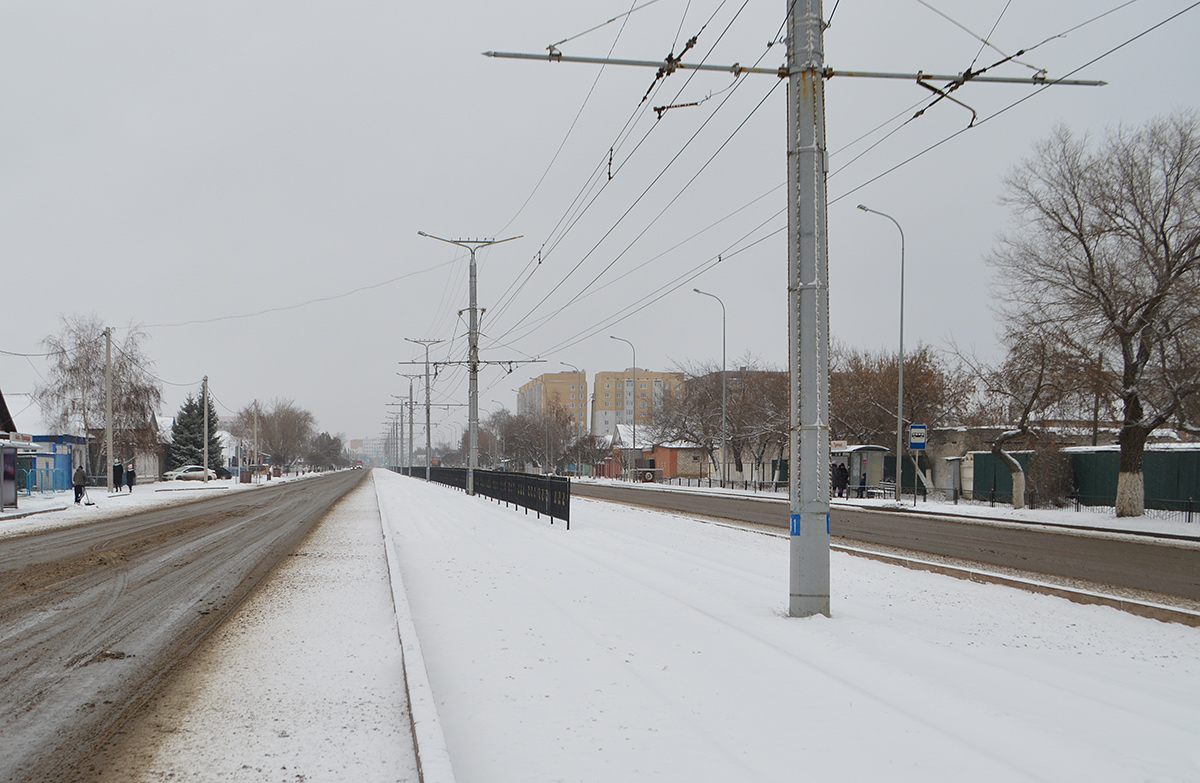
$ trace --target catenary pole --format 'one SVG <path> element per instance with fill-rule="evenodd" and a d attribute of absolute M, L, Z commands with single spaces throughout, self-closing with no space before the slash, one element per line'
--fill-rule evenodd
<path fill-rule="evenodd" d="M 823 14 L 821 0 L 790 0 L 788 8 L 788 172 L 789 276 L 788 280 L 790 408 L 789 449 L 790 572 L 789 616 L 830 615 L 829 563 L 828 291 L 827 224 L 827 153 L 825 135 L 823 57 Z"/>
<path fill-rule="evenodd" d="M 467 478 L 467 495 L 474 495 L 474 472 L 478 467 L 478 405 L 479 331 L 478 326 L 476 249 L 514 240 L 521 237 L 517 236 L 501 239 L 465 239 L 453 240 L 435 236 L 419 230 L 419 235 L 468 249 L 470 256 L 469 283 L 469 348 L 468 359 L 469 381 L 468 420 L 469 434 L 468 438 L 469 450 Z"/>
<path fill-rule="evenodd" d="M 901 485 L 903 450 L 904 370 L 904 302 L 905 280 L 905 241 L 903 229 L 898 221 L 890 215 L 859 204 L 857 208 L 863 211 L 885 217 L 895 225 L 900 235 L 899 317 L 898 338 L 899 342 L 896 439 L 896 471 L 895 500 L 899 503 L 901 499 Z"/>
<path fill-rule="evenodd" d="M 789 616 L 829 615 L 829 495 L 827 190 L 828 155 L 825 141 L 824 80 L 835 76 L 948 82 L 945 90 L 956 89 L 969 81 L 1006 84 L 1103 86 L 1105 82 L 1046 78 L 1044 74 L 1022 79 L 979 75 L 970 71 L 954 75 L 837 71 L 823 64 L 823 12 L 821 0 L 787 0 L 787 63 L 779 70 L 663 61 L 568 57 L 555 50 L 540 55 L 491 51 L 482 53 L 489 57 L 621 65 L 657 68 L 723 71 L 734 74 L 767 73 L 788 79 L 788 273 L 790 405 L 789 446 L 790 577 Z"/>
<path fill-rule="evenodd" d="M 425 382 L 425 416 L 426 454 L 425 458 L 426 476 L 427 481 L 431 480 L 432 447 L 431 440 L 431 386 L 429 352 L 430 346 L 442 343 L 443 340 L 405 338 L 407 341 L 424 346 L 425 350 L 424 374 Z"/>

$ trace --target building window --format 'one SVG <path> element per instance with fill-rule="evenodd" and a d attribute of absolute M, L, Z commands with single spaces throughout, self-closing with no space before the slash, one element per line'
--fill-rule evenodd
<path fill-rule="evenodd" d="M 647 388 L 647 384 L 646 383 L 642 383 L 640 387 L 641 389 L 645 389 Z"/>
<path fill-rule="evenodd" d="M 622 399 L 623 395 L 622 392 L 617 392 L 616 394 L 616 398 L 618 399 Z"/>
<path fill-rule="evenodd" d="M 604 395 L 605 398 L 607 398 L 611 396 L 610 392 L 605 392 Z"/>
<path fill-rule="evenodd" d="M 646 400 L 645 402 L 644 400 L 640 402 L 640 407 L 645 408 L 647 405 Z"/>

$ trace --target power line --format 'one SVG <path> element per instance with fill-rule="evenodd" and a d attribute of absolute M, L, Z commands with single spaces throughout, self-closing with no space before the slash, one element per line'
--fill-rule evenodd
<path fill-rule="evenodd" d="M 181 322 L 171 323 L 148 324 L 143 328 L 172 328 L 193 325 L 214 323 L 229 320 L 244 319 L 301 308 L 311 305 L 345 298 L 361 292 L 386 286 L 407 278 L 433 271 L 452 262 L 447 262 L 404 274 L 380 282 L 359 287 L 343 293 L 313 299 L 290 305 L 270 308 L 254 312 L 203 319 L 195 319 Z"/>
<path fill-rule="evenodd" d="M 1058 78 L 1050 81 L 1033 92 L 1028 94 L 970 126 L 965 127 L 955 132 L 898 163 L 872 178 L 830 200 L 831 205 L 864 188 L 955 138 L 973 127 L 977 127 L 1012 109 L 1038 95 L 1058 82 L 1070 77 L 1194 9 L 1200 5 L 1198 1 L 1144 30 Z"/>

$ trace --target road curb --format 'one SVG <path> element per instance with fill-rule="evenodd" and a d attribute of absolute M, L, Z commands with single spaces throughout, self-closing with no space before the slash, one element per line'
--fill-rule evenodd
<path fill-rule="evenodd" d="M 408 698 L 413 738 L 417 757 L 418 773 L 421 783 L 455 783 L 455 778 L 427 672 L 403 583 L 402 575 L 393 544 L 394 539 L 380 494 L 376 476 L 372 475 L 383 534 L 398 633 L 401 643 L 405 685 Z"/>
<path fill-rule="evenodd" d="M 36 510 L 25 512 L 20 512 L 13 514 L 6 514 L 0 515 L 0 522 L 11 520 L 20 519 L 40 514 L 65 510 L 71 506 L 65 505 L 63 506 Z"/>

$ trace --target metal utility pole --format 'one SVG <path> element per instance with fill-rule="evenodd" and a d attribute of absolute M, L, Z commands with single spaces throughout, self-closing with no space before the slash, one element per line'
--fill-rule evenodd
<path fill-rule="evenodd" d="M 408 378 L 409 384 L 409 391 L 407 401 L 409 417 L 408 457 L 407 461 L 409 469 L 414 466 L 413 453 L 414 435 L 413 418 L 414 414 L 413 401 L 413 380 L 417 378 L 421 378 L 422 374 L 415 374 L 397 373 L 402 377 Z M 396 398 L 402 400 L 401 405 L 404 405 L 402 396 Z"/>
<path fill-rule="evenodd" d="M 905 279 L 905 241 L 903 229 L 898 221 L 890 215 L 859 204 L 857 209 L 887 218 L 896 226 L 900 234 L 899 320 L 898 390 L 897 401 L 896 448 L 896 476 L 895 499 L 898 504 L 901 500 L 901 486 L 903 447 L 903 413 L 904 403 L 903 399 L 904 381 L 904 301 Z M 916 488 L 914 483 L 914 493 Z"/>
<path fill-rule="evenodd" d="M 252 469 L 252 475 L 257 485 L 259 476 L 261 464 L 261 458 L 258 433 L 258 416 L 259 408 L 257 398 L 254 401 L 254 447 L 255 463 Z"/>
<path fill-rule="evenodd" d="M 114 460 L 113 445 L 113 438 L 112 373 L 111 352 L 112 344 L 112 330 L 109 326 L 104 332 L 106 343 L 105 382 L 106 404 L 106 451 L 107 463 L 105 472 L 108 491 L 113 492 L 113 464 Z"/>
<path fill-rule="evenodd" d="M 517 236 L 501 239 L 463 239 L 455 240 L 438 237 L 419 230 L 419 235 L 468 249 L 470 256 L 469 283 L 469 354 L 468 358 L 469 380 L 469 406 L 468 410 L 469 432 L 469 452 L 467 482 L 467 495 L 474 495 L 473 479 L 475 471 L 478 467 L 478 370 L 479 366 L 478 333 L 476 249 L 514 240 L 521 237 Z"/>
<path fill-rule="evenodd" d="M 722 438 L 722 469 L 721 486 L 725 487 L 728 477 L 728 449 L 729 445 L 727 430 L 726 383 L 727 370 L 726 365 L 726 310 L 723 301 L 716 295 L 694 288 L 694 292 L 716 299 L 721 306 L 722 312 Z"/>
<path fill-rule="evenodd" d="M 634 469 L 636 470 L 637 466 L 637 455 L 636 420 L 637 410 L 636 406 L 637 396 L 636 355 L 636 349 L 632 342 L 627 339 L 610 335 L 610 339 L 625 342 L 630 345 L 633 357 L 632 378 L 632 382 L 634 397 L 634 406 L 632 420 L 632 442 L 631 447 L 634 451 L 635 455 Z"/>
<path fill-rule="evenodd" d="M 653 67 L 658 69 L 723 71 L 735 75 L 764 72 L 788 79 L 788 273 L 790 412 L 789 501 L 791 544 L 789 615 L 794 616 L 829 615 L 829 482 L 828 361 L 827 154 L 825 139 L 824 80 L 835 76 L 913 80 L 943 97 L 969 82 L 1024 84 L 1039 87 L 1050 85 L 1102 86 L 1104 81 L 1048 80 L 1043 73 L 1021 79 L 980 75 L 984 69 L 952 75 L 836 71 L 823 65 L 824 18 L 821 0 L 787 0 L 787 64 L 779 70 L 678 62 L 569 57 L 552 47 L 548 54 L 484 52 L 490 57 Z M 947 82 L 942 90 L 928 82 Z"/>
<path fill-rule="evenodd" d="M 206 484 L 208 480 L 209 440 L 208 397 L 208 377 L 204 376 L 202 380 L 202 406 L 203 428 L 203 463 L 202 482 Z"/>
<path fill-rule="evenodd" d="M 407 341 L 425 346 L 425 369 L 424 373 L 425 383 L 425 418 L 426 452 L 425 462 L 426 470 L 426 481 L 431 480 L 431 464 L 432 456 L 431 433 L 431 389 L 429 347 L 444 342 L 443 340 L 405 338 Z"/>
<path fill-rule="evenodd" d="M 789 433 L 790 454 L 789 471 L 790 550 L 789 616 L 830 615 L 829 560 L 829 461 L 828 374 L 829 342 L 828 317 L 827 156 L 824 109 L 823 14 L 821 0 L 793 0 L 788 7 L 788 149 L 789 365 L 791 409 Z"/>

